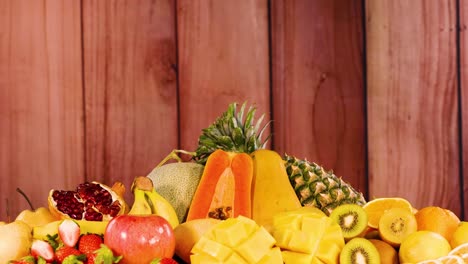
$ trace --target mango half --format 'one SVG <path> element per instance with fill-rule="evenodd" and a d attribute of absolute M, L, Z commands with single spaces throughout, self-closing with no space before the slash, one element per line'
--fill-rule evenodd
<path fill-rule="evenodd" d="M 275 246 L 276 241 L 271 235 L 263 226 L 259 226 L 256 222 L 249 218 L 240 215 L 235 218 L 229 218 L 220 222 L 203 235 L 195 244 L 192 249 L 190 259 L 191 263 L 196 264 L 201 263 L 205 264 L 218 263 L 247 264 L 252 263 L 267 264 L 283 264 L 280 248 Z"/>
<path fill-rule="evenodd" d="M 282 257 L 285 264 L 316 263 L 338 263 L 340 253 L 345 244 L 344 237 L 340 226 L 330 218 L 321 212 L 312 207 L 304 207 L 300 209 L 284 212 L 275 215 L 273 219 L 273 225 L 272 234 L 276 242 L 276 246 L 280 247 L 282 251 Z"/>

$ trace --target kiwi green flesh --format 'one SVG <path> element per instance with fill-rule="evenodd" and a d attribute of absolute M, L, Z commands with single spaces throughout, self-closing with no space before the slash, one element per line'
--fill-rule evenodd
<path fill-rule="evenodd" d="M 350 239 L 355 237 L 363 233 L 367 226 L 368 220 L 367 215 L 365 211 L 361 206 L 354 204 L 345 204 L 339 206 L 332 211 L 330 215 L 330 218 L 340 225 L 345 239 Z"/>
<path fill-rule="evenodd" d="M 378 251 L 376 247 L 371 242 L 366 239 L 362 238 L 353 238 L 345 244 L 340 254 L 340 264 L 380 264 L 380 256 Z"/>

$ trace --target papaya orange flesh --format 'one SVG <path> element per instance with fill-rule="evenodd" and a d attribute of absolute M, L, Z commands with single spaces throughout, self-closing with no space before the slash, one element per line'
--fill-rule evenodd
<path fill-rule="evenodd" d="M 222 150 L 217 150 L 208 157 L 203 173 L 196 191 L 195 192 L 187 217 L 187 221 L 202 218 L 213 218 L 222 220 L 240 215 L 251 217 L 251 186 L 253 174 L 253 161 L 249 154 L 229 152 Z"/>

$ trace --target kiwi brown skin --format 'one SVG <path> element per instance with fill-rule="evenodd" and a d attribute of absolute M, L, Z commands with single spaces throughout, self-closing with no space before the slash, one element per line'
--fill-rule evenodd
<path fill-rule="evenodd" d="M 380 256 L 379 252 L 374 244 L 368 240 L 360 237 L 356 237 L 348 241 L 343 248 L 340 254 L 340 264 L 353 264 L 357 263 L 376 264 L 381 264 Z"/>
<path fill-rule="evenodd" d="M 329 217 L 334 221 L 339 224 L 342 230 L 344 237 L 347 241 L 351 239 L 359 236 L 363 234 L 367 229 L 368 217 L 366 212 L 360 205 L 352 204 L 342 204 L 334 209 L 331 213 Z"/>
<path fill-rule="evenodd" d="M 379 239 L 368 239 L 377 249 L 379 253 L 381 264 L 398 264 L 399 260 L 398 253 L 395 248 L 386 242 L 383 241 Z"/>

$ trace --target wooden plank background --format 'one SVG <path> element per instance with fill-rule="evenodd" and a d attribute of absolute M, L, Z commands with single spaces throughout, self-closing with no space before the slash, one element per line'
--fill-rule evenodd
<path fill-rule="evenodd" d="M 468 167 L 467 122 L 468 111 L 466 18 L 468 14 L 467 0 L 414 0 L 351 1 L 325 0 L 256 0 L 222 1 L 210 0 L 120 1 L 0 0 L 0 220 L 6 220 L 29 207 L 15 190 L 18 186 L 30 195 L 35 206 L 47 206 L 46 196 L 51 188 L 69 189 L 86 180 L 98 180 L 110 184 L 119 179 L 129 187 L 135 176 L 146 174 L 173 149 L 194 150 L 201 129 L 209 125 L 232 102 L 248 102 L 257 106 L 257 117 L 262 113 L 272 120 L 270 148 L 314 161 L 344 178 L 368 197 L 399 196 L 407 198 L 417 207 L 436 205 L 451 209 L 463 219 L 468 216 Z M 132 198 L 128 192 L 126 199 L 131 202 Z"/>

